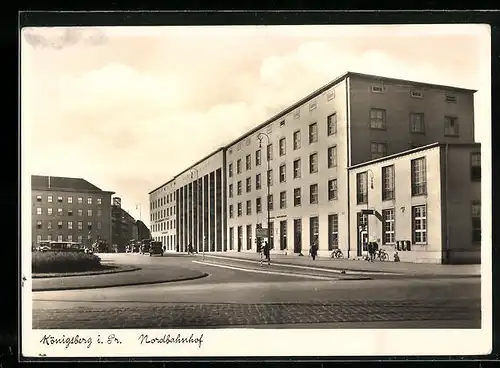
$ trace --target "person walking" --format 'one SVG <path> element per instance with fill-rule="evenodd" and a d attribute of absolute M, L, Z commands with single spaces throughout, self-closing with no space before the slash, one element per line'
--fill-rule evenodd
<path fill-rule="evenodd" d="M 268 263 L 269 265 L 270 263 L 270 247 L 267 241 L 265 241 L 264 246 L 264 255 Z"/>
<path fill-rule="evenodd" d="M 310 251 L 311 256 L 314 262 L 315 258 L 316 260 L 318 249 L 318 237 L 316 237 L 311 246 Z"/>

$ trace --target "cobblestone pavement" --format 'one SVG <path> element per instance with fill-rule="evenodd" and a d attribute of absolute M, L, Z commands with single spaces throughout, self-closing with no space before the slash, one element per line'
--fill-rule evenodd
<path fill-rule="evenodd" d="M 406 321 L 436 321 L 431 328 L 441 328 L 438 321 L 473 321 L 476 328 L 481 328 L 481 308 L 480 301 L 476 299 L 463 300 L 403 301 L 346 301 L 319 303 L 313 301 L 306 303 L 228 304 L 218 303 L 198 304 L 176 303 L 163 303 L 140 305 L 107 308 L 89 307 L 80 307 L 69 309 L 36 309 L 33 313 L 33 329 L 108 329 L 131 328 L 213 328 L 219 326 L 228 326 L 269 325 L 269 328 L 279 328 L 279 325 L 310 324 L 308 328 L 314 328 L 314 324 L 344 322 L 364 322 L 387 321 L 387 328 L 391 328 L 391 322 Z M 60 320 L 63 314 L 65 320 Z"/>

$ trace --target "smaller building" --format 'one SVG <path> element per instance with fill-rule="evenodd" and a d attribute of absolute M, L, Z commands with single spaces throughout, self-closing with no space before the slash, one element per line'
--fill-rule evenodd
<path fill-rule="evenodd" d="M 137 236 L 136 240 L 150 239 L 151 237 L 151 233 L 149 229 L 141 220 L 137 220 L 136 222 L 138 235 Z"/>
<path fill-rule="evenodd" d="M 349 168 L 349 230 L 349 244 L 339 244 L 340 248 L 352 258 L 365 256 L 367 249 L 367 242 L 375 241 L 388 252 L 392 261 L 396 251 L 401 261 L 433 263 L 480 263 L 481 255 L 481 157 L 480 144 L 451 144 L 436 143 L 354 166 Z"/>
<path fill-rule="evenodd" d="M 114 197 L 111 211 L 112 223 L 112 242 L 114 251 L 124 252 L 127 244 L 133 239 L 138 239 L 138 228 L 135 219 L 126 211 L 121 206 L 121 198 L 117 197 Z"/>

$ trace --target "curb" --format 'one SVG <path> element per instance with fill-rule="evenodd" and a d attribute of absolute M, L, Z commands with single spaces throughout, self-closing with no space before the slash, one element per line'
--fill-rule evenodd
<path fill-rule="evenodd" d="M 129 272 L 141 270 L 141 268 L 134 266 L 127 268 L 120 266 L 115 266 L 116 269 L 110 269 L 101 271 L 81 272 L 80 273 L 76 272 L 72 273 L 50 274 L 47 273 L 43 274 L 32 274 L 31 277 L 33 279 L 50 279 L 55 278 L 78 277 L 90 276 L 103 275 L 107 275 L 119 273 Z"/>
<path fill-rule="evenodd" d="M 202 273 L 204 274 L 184 278 L 165 280 L 152 281 L 132 283 L 122 284 L 118 283 L 111 285 L 88 286 L 84 286 L 53 288 L 55 287 L 49 288 L 44 288 L 36 289 L 32 288 L 32 292 L 58 291 L 77 290 L 99 289 L 117 287 L 148 285 L 166 283 L 170 283 L 184 281 L 189 281 L 204 278 L 210 275 L 206 273 Z"/>
<path fill-rule="evenodd" d="M 291 266 L 301 266 L 305 268 L 309 267 L 313 267 L 319 269 L 323 269 L 335 271 L 339 272 L 344 270 L 348 272 L 357 272 L 377 274 L 399 276 L 406 276 L 429 277 L 461 278 L 481 278 L 481 274 L 478 275 L 474 274 L 447 274 L 425 273 L 411 272 L 389 271 L 375 270 L 359 269 L 327 267 L 319 265 L 308 265 L 296 264 L 288 262 L 284 262 L 280 260 L 274 260 L 273 263 Z M 230 260 L 237 260 L 250 261 L 258 263 L 258 260 L 234 257 L 227 256 L 211 255 L 206 254 L 205 257 L 217 258 L 221 259 L 222 258 Z"/>

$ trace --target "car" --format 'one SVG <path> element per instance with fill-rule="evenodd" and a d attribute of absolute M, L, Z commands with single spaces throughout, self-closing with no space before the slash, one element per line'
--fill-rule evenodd
<path fill-rule="evenodd" d="M 51 250 L 50 246 L 44 245 L 45 246 L 41 246 L 37 247 L 37 250 L 41 252 L 43 252 Z"/>
<path fill-rule="evenodd" d="M 161 242 L 151 242 L 149 249 L 149 255 L 151 256 L 156 254 L 162 256 L 163 256 L 164 250 L 163 252 L 163 247 Z"/>
<path fill-rule="evenodd" d="M 90 248 L 85 248 L 84 251 L 86 254 L 93 254 L 93 250 Z"/>

